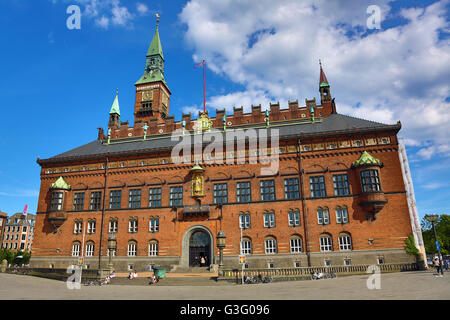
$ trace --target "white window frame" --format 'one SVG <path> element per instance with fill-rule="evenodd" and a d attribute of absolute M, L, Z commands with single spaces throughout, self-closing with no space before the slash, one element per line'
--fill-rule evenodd
<path fill-rule="evenodd" d="M 149 232 L 158 232 L 159 230 L 159 218 L 151 218 L 149 221 Z"/>
<path fill-rule="evenodd" d="M 159 243 L 155 241 L 151 242 L 149 242 L 148 251 L 148 256 L 158 256 L 159 248 Z"/>
<path fill-rule="evenodd" d="M 77 257 L 80 256 L 81 248 L 81 244 L 76 242 L 77 243 L 73 243 L 72 248 L 72 255 L 73 257 Z"/>
<path fill-rule="evenodd" d="M 265 253 L 268 254 L 276 254 L 277 252 L 277 244 L 275 239 L 265 239 L 264 244 L 265 242 Z"/>
<path fill-rule="evenodd" d="M 339 238 L 339 245 L 340 251 L 348 251 L 352 250 L 352 245 L 351 236 L 348 234 L 344 234 L 346 235 L 340 235 Z"/>
<path fill-rule="evenodd" d="M 109 233 L 117 233 L 118 227 L 118 220 L 110 220 L 109 223 Z"/>
<path fill-rule="evenodd" d="M 82 221 L 76 221 L 74 224 L 74 234 L 81 234 L 82 232 Z"/>
<path fill-rule="evenodd" d="M 324 225 L 330 223 L 329 214 L 329 210 L 327 209 L 319 209 L 317 210 L 317 214 L 318 224 Z"/>
<path fill-rule="evenodd" d="M 266 213 L 263 215 L 264 223 L 264 227 L 266 228 L 270 228 L 275 227 L 275 214 L 273 213 Z"/>
<path fill-rule="evenodd" d="M 252 254 L 252 243 L 250 239 L 242 239 L 244 240 L 240 242 L 240 251 L 241 255 L 248 255 Z"/>
<path fill-rule="evenodd" d="M 331 236 L 321 236 L 320 239 L 320 251 L 324 252 L 333 251 L 332 239 Z"/>
<path fill-rule="evenodd" d="M 130 219 L 129 222 L 129 232 L 132 233 L 136 233 L 138 230 L 138 223 L 137 219 Z"/>
<path fill-rule="evenodd" d="M 291 237 L 290 240 L 290 252 L 293 253 L 297 253 L 302 252 L 302 239 L 299 237 Z"/>
<path fill-rule="evenodd" d="M 299 226 L 300 224 L 300 215 L 299 211 L 290 211 L 288 214 L 289 226 Z"/>
<path fill-rule="evenodd" d="M 86 255 L 84 256 L 89 257 L 93 256 L 95 248 L 95 244 L 93 243 L 87 243 L 86 246 Z"/>
<path fill-rule="evenodd" d="M 89 222 L 88 220 L 87 229 L 87 233 L 90 234 L 94 234 L 96 230 L 96 221 L 94 220 L 90 220 Z"/>
<path fill-rule="evenodd" d="M 240 229 L 249 229 L 251 225 L 251 219 L 249 214 L 243 214 L 239 216 L 239 219 Z"/>
<path fill-rule="evenodd" d="M 135 242 L 129 242 L 127 248 L 127 256 L 137 256 L 137 243 Z"/>
<path fill-rule="evenodd" d="M 346 208 L 340 208 L 336 209 L 336 221 L 338 224 L 347 223 L 348 223 L 348 209 Z"/>

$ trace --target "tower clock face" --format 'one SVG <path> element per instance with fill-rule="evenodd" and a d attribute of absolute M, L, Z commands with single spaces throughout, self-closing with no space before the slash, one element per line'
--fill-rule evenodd
<path fill-rule="evenodd" d="M 153 91 L 149 90 L 150 91 L 143 91 L 142 94 L 142 101 L 154 100 L 153 99 Z"/>

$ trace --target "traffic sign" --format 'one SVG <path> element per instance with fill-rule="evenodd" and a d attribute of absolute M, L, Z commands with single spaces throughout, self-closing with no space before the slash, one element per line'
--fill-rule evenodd
<path fill-rule="evenodd" d="M 438 251 L 440 251 L 440 245 L 439 241 L 436 241 L 436 246 Z"/>
<path fill-rule="evenodd" d="M 245 255 L 240 255 L 239 258 L 239 264 L 245 264 Z"/>

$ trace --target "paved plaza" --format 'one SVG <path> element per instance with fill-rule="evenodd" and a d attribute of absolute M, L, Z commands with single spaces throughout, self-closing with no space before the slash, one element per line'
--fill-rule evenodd
<path fill-rule="evenodd" d="M 79 289 L 68 289 L 65 282 L 35 277 L 0 273 L 0 299 L 67 299 L 71 300 L 86 299 L 93 299 L 110 300 L 115 299 L 148 300 L 213 300 L 217 299 L 228 300 L 300 300 L 321 299 L 338 300 L 367 299 L 373 300 L 396 299 L 450 299 L 450 274 L 448 273 L 441 277 L 434 276 L 432 271 L 418 271 L 410 272 L 381 274 L 380 289 L 368 290 L 367 285 L 367 280 L 370 275 L 358 275 L 319 280 L 277 282 L 265 284 L 254 284 L 242 285 L 223 283 L 207 282 L 203 285 L 189 285 L 183 286 L 179 285 L 155 286 L 131 285 L 83 286 Z"/>

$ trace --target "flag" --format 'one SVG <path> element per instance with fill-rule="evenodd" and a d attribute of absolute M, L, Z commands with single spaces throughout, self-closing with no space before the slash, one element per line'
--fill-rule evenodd
<path fill-rule="evenodd" d="M 205 61 L 204 61 L 200 63 L 195 66 L 194 69 L 200 65 L 204 65 L 205 63 Z"/>
<path fill-rule="evenodd" d="M 25 216 L 26 218 L 27 215 L 28 205 L 25 205 L 23 212 L 23 213 Z"/>

